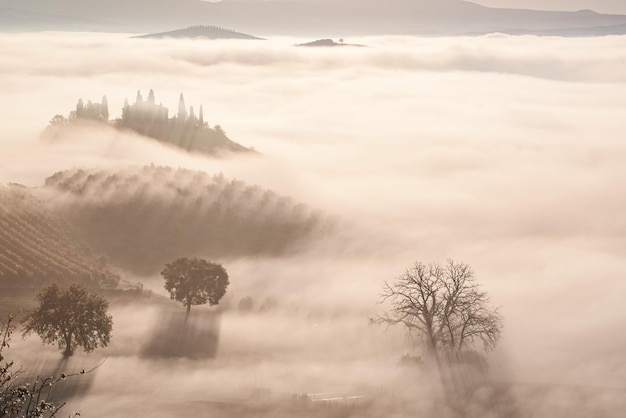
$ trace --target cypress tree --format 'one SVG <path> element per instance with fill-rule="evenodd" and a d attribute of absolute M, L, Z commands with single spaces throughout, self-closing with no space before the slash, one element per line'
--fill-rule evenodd
<path fill-rule="evenodd" d="M 130 119 L 130 106 L 127 98 L 126 97 L 122 111 L 122 120 L 127 121 Z"/>
<path fill-rule="evenodd" d="M 107 99 L 106 95 L 105 94 L 102 98 L 101 109 L 101 115 L 103 119 L 105 122 L 109 120 L 108 100 Z"/>
<path fill-rule="evenodd" d="M 76 108 L 76 117 L 78 118 L 83 116 L 84 111 L 85 107 L 82 98 L 80 98 L 77 103 Z"/>
<path fill-rule="evenodd" d="M 179 121 L 183 121 L 183 122 L 187 120 L 187 112 L 183 95 L 181 92 L 179 100 L 179 105 L 177 117 Z"/>

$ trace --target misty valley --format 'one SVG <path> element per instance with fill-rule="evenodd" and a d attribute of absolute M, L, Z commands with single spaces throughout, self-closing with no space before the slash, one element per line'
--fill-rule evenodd
<path fill-rule="evenodd" d="M 579 38 L 490 33 L 478 36 L 371 35 L 312 41 L 309 35 L 257 38 L 217 26 L 190 26 L 184 33 L 210 33 L 209 39 L 191 39 L 176 31 L 131 38 L 128 33 L 68 32 L 0 32 L 0 71 L 4 120 L 0 142 L 0 416 L 15 417 L 146 417 L 511 417 L 622 417 L 626 409 L 626 350 L 623 270 L 626 257 L 626 199 L 621 192 L 626 175 L 623 113 L 626 108 L 625 36 Z"/>

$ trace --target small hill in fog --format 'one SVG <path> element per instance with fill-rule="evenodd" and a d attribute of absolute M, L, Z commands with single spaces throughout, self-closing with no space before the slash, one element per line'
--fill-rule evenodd
<path fill-rule="evenodd" d="M 187 108 L 183 95 L 180 95 L 177 115 L 169 118 L 169 109 L 156 101 L 154 93 L 151 89 L 146 101 L 138 91 L 135 102 L 131 104 L 126 100 L 123 109 L 122 117 L 113 121 L 109 121 L 108 101 L 105 95 L 100 103 L 89 101 L 85 103 L 80 98 L 75 109 L 66 117 L 58 114 L 51 119 L 50 125 L 44 132 L 44 137 L 53 137 L 61 131 L 72 128 L 75 122 L 86 121 L 93 121 L 111 126 L 119 130 L 128 130 L 164 143 L 172 145 L 190 152 L 197 152 L 215 156 L 227 152 L 233 152 L 254 153 L 256 151 L 230 140 L 219 124 L 211 128 L 204 118 L 202 104 L 196 113 L 193 106 Z"/>
<path fill-rule="evenodd" d="M 195 39 L 236 39 L 263 40 L 261 38 L 227 29 L 215 26 L 207 26 L 199 25 L 197 26 L 191 26 L 187 28 L 164 32 L 148 34 L 134 37 L 135 38 L 151 38 L 155 39 L 172 38 Z"/>
<path fill-rule="evenodd" d="M 155 273 L 174 258 L 182 256 L 199 256 L 217 259 L 228 257 L 261 255 L 270 256 L 296 252 L 311 239 L 322 234 L 331 227 L 328 218 L 304 205 L 266 189 L 234 180 L 227 180 L 221 175 L 211 176 L 205 173 L 159 166 L 148 166 L 114 171 L 91 171 L 74 169 L 57 173 L 46 179 L 46 189 L 55 196 L 51 202 L 57 213 L 69 220 L 80 236 L 96 249 L 110 255 L 113 264 L 140 274 Z"/>
<path fill-rule="evenodd" d="M 19 185 L 0 185 L 0 285 L 4 287 L 36 287 L 51 281 L 66 283 L 77 281 L 92 287 L 102 287 L 111 288 L 117 286 L 119 278 L 107 268 L 106 258 L 93 252 L 87 244 L 76 236 L 70 226 L 60 217 L 47 210 L 42 202 L 33 196 L 30 189 Z"/>
<path fill-rule="evenodd" d="M 321 39 L 306 43 L 298 44 L 295 46 L 304 47 L 344 47 L 348 46 L 357 47 L 364 47 L 364 45 L 352 44 L 344 43 L 341 38 L 338 43 L 331 39 Z"/>

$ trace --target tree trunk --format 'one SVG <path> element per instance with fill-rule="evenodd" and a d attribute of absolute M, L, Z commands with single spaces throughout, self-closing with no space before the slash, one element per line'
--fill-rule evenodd
<path fill-rule="evenodd" d="M 190 314 L 191 307 L 191 303 L 188 303 L 187 306 L 185 319 L 185 323 L 186 323 Z"/>
<path fill-rule="evenodd" d="M 72 351 L 71 344 L 72 338 L 71 334 L 70 334 L 65 337 L 65 342 L 66 346 L 63 355 L 65 358 L 70 357 L 73 353 L 73 349 Z"/>

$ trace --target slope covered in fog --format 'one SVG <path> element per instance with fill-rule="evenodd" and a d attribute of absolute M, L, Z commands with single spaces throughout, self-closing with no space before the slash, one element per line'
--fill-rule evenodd
<path fill-rule="evenodd" d="M 106 267 L 106 258 L 96 255 L 84 242 L 80 241 L 64 220 L 45 209 L 43 202 L 34 197 L 28 188 L 17 185 L 0 186 L 0 285 L 14 287 L 37 286 L 45 282 L 56 280 L 62 282 L 80 281 L 93 286 L 115 286 L 119 278 Z"/>
<path fill-rule="evenodd" d="M 562 29 L 617 25 L 626 22 L 626 16 L 602 15 L 590 11 L 578 12 L 558 12 L 489 8 L 474 3 L 458 0 L 369 0 L 334 2 L 323 0 L 304 1 L 298 0 L 274 0 L 262 1 L 240 0 L 225 0 L 218 2 L 209 2 L 197 0 L 135 0 L 131 2 L 118 0 L 106 2 L 69 0 L 51 2 L 43 0 L 0 0 L 0 7 L 5 6 L 22 11 L 35 11 L 66 16 L 69 22 L 98 16 L 109 24 L 114 31 L 124 26 L 128 31 L 160 31 L 199 22 L 236 28 L 245 32 L 252 32 L 261 34 L 318 35 L 322 34 L 336 36 L 383 34 L 404 34 L 419 33 L 450 34 L 501 31 L 516 29 L 539 30 Z M 46 29 L 52 25 L 58 29 L 72 30 L 72 25 L 52 20 Z M 42 22 L 33 21 L 31 27 L 43 26 Z M 9 27 L 10 20 L 1 26 Z"/>
<path fill-rule="evenodd" d="M 121 170 L 70 170 L 57 173 L 46 179 L 46 188 L 53 193 L 53 204 L 58 213 L 63 214 L 91 245 L 111 256 L 114 263 L 138 273 L 150 273 L 160 270 L 166 262 L 181 256 L 204 256 L 215 258 L 262 255 L 276 255 L 294 252 L 310 238 L 323 232 L 329 225 L 325 217 L 303 205 L 265 189 L 238 181 L 225 179 L 221 174 L 212 176 L 202 172 L 165 167 L 148 166 Z"/>

